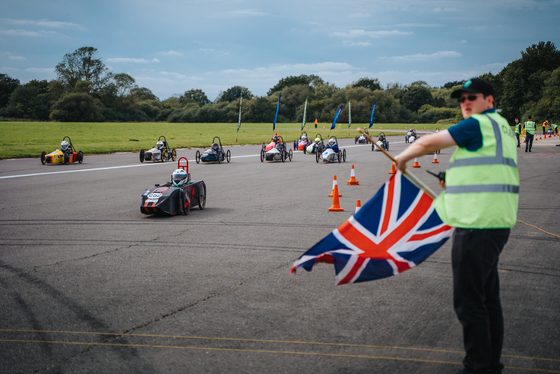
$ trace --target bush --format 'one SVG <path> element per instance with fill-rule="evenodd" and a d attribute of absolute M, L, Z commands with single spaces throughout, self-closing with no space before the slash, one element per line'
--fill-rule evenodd
<path fill-rule="evenodd" d="M 50 118 L 51 120 L 63 122 L 100 122 L 104 121 L 102 113 L 102 105 L 98 100 L 94 100 L 91 96 L 85 93 L 72 93 L 63 95 L 52 107 Z"/>

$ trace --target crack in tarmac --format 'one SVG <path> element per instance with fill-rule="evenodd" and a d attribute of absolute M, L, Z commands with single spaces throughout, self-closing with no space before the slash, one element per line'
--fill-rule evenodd
<path fill-rule="evenodd" d="M 292 262 L 288 262 L 277 267 L 249 278 L 235 285 L 220 291 L 216 292 L 194 302 L 190 304 L 186 305 L 168 313 L 161 315 L 152 320 L 123 331 L 119 334 L 104 339 L 102 343 L 107 343 L 124 337 L 126 340 L 126 335 L 152 325 L 169 317 L 176 315 L 181 312 L 196 306 L 207 301 L 238 288 L 276 271 L 286 266 L 290 266 Z M 32 373 L 36 373 L 48 370 L 58 365 L 69 361 L 79 356 L 87 353 L 100 345 L 92 342 L 92 345 L 81 351 L 75 354 L 60 360 L 45 367 L 37 370 Z"/>

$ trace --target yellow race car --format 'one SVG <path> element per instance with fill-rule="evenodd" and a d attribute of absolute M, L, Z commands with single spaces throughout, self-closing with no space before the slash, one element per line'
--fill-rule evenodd
<path fill-rule="evenodd" d="M 81 164 L 83 161 L 83 154 L 81 150 L 76 152 L 69 137 L 65 136 L 61 144 L 61 149 L 57 149 L 47 155 L 45 151 L 42 152 L 41 157 L 41 162 L 43 165 L 50 164 L 58 164 L 63 163 L 66 165 L 72 162 L 77 162 Z"/>

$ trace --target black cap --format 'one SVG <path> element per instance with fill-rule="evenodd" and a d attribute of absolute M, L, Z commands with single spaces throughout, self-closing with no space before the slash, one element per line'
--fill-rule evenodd
<path fill-rule="evenodd" d="M 490 83 L 483 79 L 479 78 L 473 78 L 466 81 L 463 85 L 463 87 L 456 90 L 451 93 L 451 98 L 460 98 L 463 92 L 468 93 L 481 93 L 486 96 L 493 95 L 491 96 L 495 97 L 494 89 Z"/>

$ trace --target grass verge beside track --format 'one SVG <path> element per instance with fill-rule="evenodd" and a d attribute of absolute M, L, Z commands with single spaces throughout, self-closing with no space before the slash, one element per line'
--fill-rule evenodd
<path fill-rule="evenodd" d="M 220 136 L 223 145 L 243 144 L 258 144 L 269 141 L 274 132 L 270 123 L 242 123 L 236 144 L 236 123 L 109 123 L 19 122 L 0 122 L 0 159 L 39 157 L 42 151 L 49 153 L 58 148 L 64 136 L 69 136 L 75 148 L 83 151 L 85 155 L 119 152 L 136 152 L 142 149 L 152 148 L 160 135 L 165 135 L 171 148 L 204 147 L 210 146 L 213 136 Z M 355 138 L 357 127 L 366 127 L 370 124 L 353 124 L 350 131 L 344 123 L 329 132 L 331 123 L 320 123 L 316 130 L 312 122 L 308 129 L 304 129 L 313 140 L 318 132 L 326 139 L 329 134 L 341 138 Z M 276 132 L 283 136 L 286 143 L 300 137 L 301 123 L 281 123 L 276 125 Z M 411 124 L 381 124 L 375 123 L 369 134 L 375 137 L 382 131 L 387 135 L 401 135 L 401 133 L 390 133 L 392 129 L 404 130 L 410 128 Z M 434 130 L 442 126 L 434 124 L 413 125 L 417 129 Z"/>

